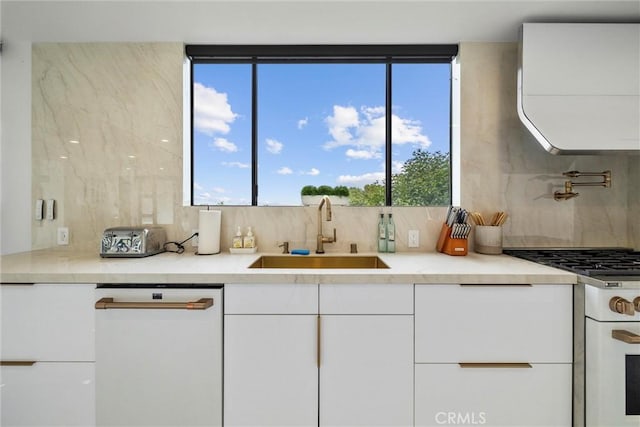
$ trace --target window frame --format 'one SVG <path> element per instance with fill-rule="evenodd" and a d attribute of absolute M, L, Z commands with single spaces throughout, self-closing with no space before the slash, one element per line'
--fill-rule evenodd
<path fill-rule="evenodd" d="M 185 46 L 185 53 L 188 60 L 189 74 L 189 108 L 190 112 L 189 129 L 190 148 L 189 155 L 189 174 L 190 178 L 189 193 L 190 206 L 195 206 L 193 188 L 194 176 L 194 98 L 192 94 L 194 83 L 194 64 L 251 64 L 251 90 L 252 94 L 251 105 L 252 114 L 251 123 L 251 206 L 258 206 L 259 185 L 258 181 L 258 131 L 257 66 L 261 64 L 278 63 L 368 63 L 385 64 L 386 70 L 385 95 L 385 111 L 392 112 L 392 65 L 400 63 L 447 63 L 452 64 L 458 53 L 458 44 L 386 44 L 382 45 L 362 44 L 301 45 L 209 45 L 192 44 Z M 385 207 L 393 206 L 392 193 L 392 114 L 385 113 Z M 453 139 L 453 69 L 450 85 L 449 138 L 451 147 Z M 452 180 L 452 168 L 449 168 L 450 202 L 453 197 Z M 451 148 L 449 152 L 450 164 L 452 160 Z"/>

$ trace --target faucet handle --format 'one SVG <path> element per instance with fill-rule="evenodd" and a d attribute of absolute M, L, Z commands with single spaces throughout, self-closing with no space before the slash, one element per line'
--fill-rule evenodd
<path fill-rule="evenodd" d="M 278 245 L 278 247 L 283 247 L 283 254 L 289 254 L 289 243 L 288 241 L 284 241 L 281 245 Z"/>
<path fill-rule="evenodd" d="M 334 243 L 338 241 L 337 240 L 336 228 L 334 228 L 333 231 L 333 241 Z"/>

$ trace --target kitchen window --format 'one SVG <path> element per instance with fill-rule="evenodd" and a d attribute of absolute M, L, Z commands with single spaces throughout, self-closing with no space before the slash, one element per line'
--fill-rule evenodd
<path fill-rule="evenodd" d="M 189 59 L 191 106 L 190 192 L 192 205 L 301 205 L 301 193 L 334 191 L 347 197 L 351 206 L 435 206 L 451 204 L 451 149 L 452 61 L 457 53 L 457 45 L 360 45 L 269 46 L 187 45 L 186 52 Z"/>

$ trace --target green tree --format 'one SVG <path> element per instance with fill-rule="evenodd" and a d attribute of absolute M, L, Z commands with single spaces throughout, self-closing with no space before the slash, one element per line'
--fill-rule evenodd
<path fill-rule="evenodd" d="M 444 154 L 439 151 L 432 153 L 419 149 L 412 152 L 412 157 L 405 161 L 402 172 L 392 176 L 392 191 L 393 205 L 404 206 L 441 206 L 450 204 L 450 161 L 448 152 Z"/>
<path fill-rule="evenodd" d="M 442 206 L 450 204 L 450 160 L 448 152 L 444 154 L 439 151 L 432 153 L 419 149 L 412 152 L 412 157 L 406 160 L 400 173 L 392 175 L 392 197 L 394 206 Z M 385 188 L 384 181 L 381 183 L 377 181 L 372 184 L 365 185 L 363 189 L 355 187 L 349 187 L 350 206 L 381 206 L 385 204 Z"/>
<path fill-rule="evenodd" d="M 384 184 L 381 184 L 377 181 L 373 183 L 365 185 L 363 189 L 355 187 L 349 187 L 349 204 L 352 206 L 383 206 L 385 203 L 385 188 Z"/>

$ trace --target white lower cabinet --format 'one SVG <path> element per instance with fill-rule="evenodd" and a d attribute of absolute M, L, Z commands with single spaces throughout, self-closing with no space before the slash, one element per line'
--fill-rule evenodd
<path fill-rule="evenodd" d="M 320 390 L 320 426 L 411 426 L 413 421 L 413 315 L 328 315 L 321 317 Z"/>
<path fill-rule="evenodd" d="M 225 285 L 225 320 L 224 371 L 224 426 L 411 426 L 413 422 L 413 285 L 273 285 L 260 285 Z M 384 304 L 385 299 L 397 292 L 402 295 L 392 304 Z"/>
<path fill-rule="evenodd" d="M 1 284 L 1 319 L 2 341 L 0 375 L 1 379 L 0 396 L 0 426 L 95 426 L 95 397 L 94 284 Z"/>
<path fill-rule="evenodd" d="M 30 366 L 4 366 L 0 367 L 2 401 L 1 414 L 1 425 L 6 427 L 13 426 L 90 426 L 95 424 L 95 381 L 94 362 L 84 362 L 65 363 L 57 362 L 38 362 Z"/>
<path fill-rule="evenodd" d="M 318 418 L 318 376 L 316 358 L 316 315 L 226 315 L 225 319 L 224 370 L 224 426 L 316 426 Z"/>
<path fill-rule="evenodd" d="M 454 425 L 519 426 L 572 426 L 572 285 L 467 285 L 416 285 L 415 294 L 416 363 L 415 380 L 415 426 Z"/>
<path fill-rule="evenodd" d="M 531 364 L 531 367 L 462 367 L 457 364 L 417 364 L 416 369 L 416 379 L 415 396 L 416 401 L 415 426 L 470 425 L 503 426 L 507 427 L 524 426 L 571 426 L 572 392 L 571 394 L 572 368 L 570 364 Z"/>

